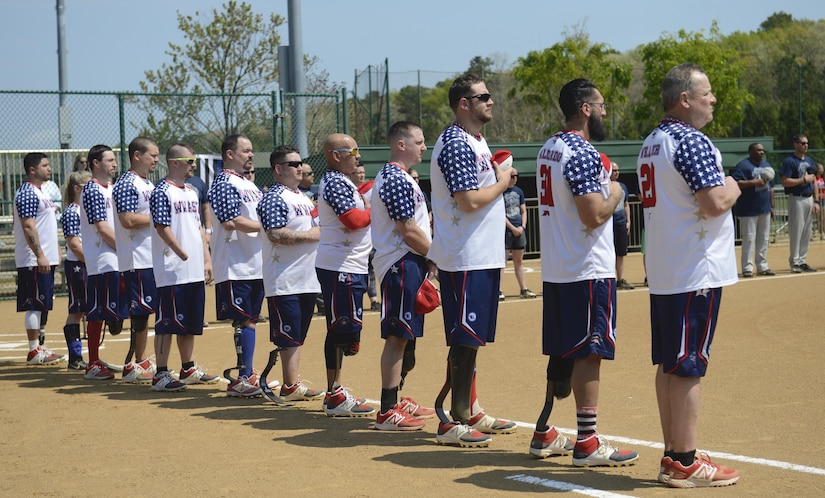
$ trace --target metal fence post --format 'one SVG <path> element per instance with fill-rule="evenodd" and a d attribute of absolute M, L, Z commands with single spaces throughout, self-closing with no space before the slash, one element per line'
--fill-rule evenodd
<path fill-rule="evenodd" d="M 119 118 L 120 154 L 120 167 L 122 168 L 127 165 L 128 154 L 127 149 L 127 144 L 125 134 L 125 126 L 126 126 L 124 94 L 120 93 L 117 93 Z M 122 171 L 119 168 L 118 171 Z"/>

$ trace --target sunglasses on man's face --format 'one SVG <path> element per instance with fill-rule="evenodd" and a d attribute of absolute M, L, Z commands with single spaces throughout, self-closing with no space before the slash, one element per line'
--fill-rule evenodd
<path fill-rule="evenodd" d="M 243 176 L 251 176 L 255 174 L 255 170 L 253 169 L 251 170 L 246 170 L 243 172 Z"/>

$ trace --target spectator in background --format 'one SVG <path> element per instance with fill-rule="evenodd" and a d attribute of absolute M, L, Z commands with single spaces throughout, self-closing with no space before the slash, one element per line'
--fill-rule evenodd
<path fill-rule="evenodd" d="M 80 155 L 76 156 L 73 165 L 72 171 L 75 172 L 86 171 L 90 171 L 88 163 L 87 155 Z"/>
<path fill-rule="evenodd" d="M 359 160 L 355 171 L 350 177 L 360 194 L 366 199 L 371 202 L 372 188 L 374 184 L 374 180 L 367 181 L 363 162 Z M 377 297 L 377 289 L 376 278 L 373 264 L 373 260 L 375 253 L 374 247 L 370 253 L 368 261 L 368 282 L 367 291 L 371 304 L 370 309 L 374 311 L 380 310 L 380 303 Z"/>
<path fill-rule="evenodd" d="M 819 238 L 821 240 L 825 239 L 825 214 L 825 199 L 823 199 L 823 192 L 825 192 L 825 179 L 823 179 L 823 165 L 817 162 L 816 184 L 819 194 L 818 202 L 819 204 L 819 211 L 817 219 Z"/>
<path fill-rule="evenodd" d="M 523 190 L 516 185 L 518 178 L 517 172 L 510 177 L 509 186 L 502 195 L 503 196 L 506 216 L 505 221 L 506 225 L 505 232 L 505 250 L 511 251 L 515 274 L 520 290 L 520 298 L 534 298 L 538 296 L 526 287 L 524 278 L 523 257 L 526 244 L 526 227 L 527 221 L 525 196 Z M 499 289 L 499 300 L 503 301 L 505 297 L 504 293 Z M 506 268 L 502 268 L 502 279 Z M 492 160 L 497 160 L 495 155 Z"/>
<path fill-rule="evenodd" d="M 198 168 L 198 159 L 193 157 L 186 159 L 195 161 L 190 165 L 189 175 L 185 183 L 193 187 L 197 192 L 199 201 L 200 209 L 199 215 L 204 228 L 207 244 L 211 243 L 211 235 L 213 231 L 212 226 L 211 209 L 208 200 L 208 188 L 205 181 L 196 172 Z"/>
<path fill-rule="evenodd" d="M 806 263 L 814 216 L 818 216 L 819 210 L 819 193 L 816 187 L 816 167 L 812 159 L 806 155 L 809 143 L 806 135 L 800 134 L 793 137 L 794 147 L 794 153 L 783 161 L 781 170 L 782 184 L 788 197 L 788 219 L 790 246 L 789 262 L 792 273 L 814 272 L 818 270 Z"/>
<path fill-rule="evenodd" d="M 764 180 L 761 172 L 762 168 L 770 168 L 772 172 L 772 167 L 765 159 L 765 150 L 763 145 L 759 143 L 751 143 L 748 149 L 749 157 L 744 159 L 737 164 L 731 175 L 737 182 L 742 193 L 733 208 L 733 214 L 738 218 L 740 223 L 742 276 L 746 278 L 753 277 L 755 270 L 759 275 L 772 276 L 776 274 L 768 267 L 767 255 L 770 233 L 770 222 L 774 205 L 773 182 Z M 756 263 L 754 268 L 754 245 Z"/>
<path fill-rule="evenodd" d="M 621 188 L 622 192 L 622 198 L 616 207 L 613 214 L 613 236 L 616 258 L 616 267 L 617 289 L 632 290 L 636 287 L 623 278 L 624 257 L 627 255 L 628 241 L 628 237 L 630 229 L 630 216 L 628 200 L 629 194 L 627 186 L 618 180 L 620 169 L 617 163 L 611 162 L 606 154 L 600 153 L 602 161 L 605 166 L 609 165 L 611 169 L 611 181 L 617 182 Z"/>
<path fill-rule="evenodd" d="M 298 188 L 302 192 L 313 201 L 317 207 L 318 193 L 318 186 L 313 184 L 314 182 L 314 174 L 311 165 L 305 162 L 301 165 L 302 171 L 302 178 Z"/>

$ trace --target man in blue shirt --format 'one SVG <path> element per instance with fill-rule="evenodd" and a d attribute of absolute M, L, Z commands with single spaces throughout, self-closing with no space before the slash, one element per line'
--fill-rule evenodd
<path fill-rule="evenodd" d="M 806 263 L 806 259 L 811 235 L 813 218 L 819 211 L 819 194 L 815 179 L 816 168 L 813 159 L 805 155 L 808 149 L 808 138 L 804 134 L 794 135 L 794 154 L 786 158 L 783 162 L 781 172 L 782 184 L 788 197 L 788 220 L 790 244 L 790 252 L 789 261 L 792 273 L 813 272 L 818 271 Z"/>
<path fill-rule="evenodd" d="M 741 259 L 742 277 L 749 278 L 753 276 L 755 269 L 760 275 L 771 276 L 776 274 L 768 267 L 767 256 L 770 233 L 770 221 L 774 205 L 773 182 L 765 180 L 761 174 L 762 168 L 773 168 L 765 159 L 765 150 L 763 145 L 759 143 L 751 143 L 748 149 L 749 157 L 739 162 L 730 175 L 737 181 L 742 193 L 733 208 L 733 214 L 739 219 L 740 227 L 740 236 L 742 240 L 741 251 Z M 756 267 L 754 269 L 754 247 L 755 245 Z"/>

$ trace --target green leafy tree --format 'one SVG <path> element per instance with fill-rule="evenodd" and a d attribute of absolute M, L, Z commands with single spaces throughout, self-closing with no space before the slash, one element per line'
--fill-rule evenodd
<path fill-rule="evenodd" d="M 701 65 L 706 72 L 712 85 L 712 90 L 718 102 L 714 110 L 714 120 L 702 130 L 710 136 L 727 136 L 741 121 L 744 106 L 752 100 L 751 94 L 746 90 L 739 88 L 739 79 L 744 71 L 743 61 L 734 50 L 724 47 L 717 23 L 713 22 L 710 29 L 710 37 L 705 37 L 702 32 L 692 33 L 680 30 L 676 36 L 666 34 L 658 40 L 643 46 L 641 52 L 644 65 L 644 77 L 645 87 L 642 100 L 633 106 L 634 120 L 631 124 L 633 128 L 627 130 L 627 134 L 642 138 L 653 128 L 663 115 L 660 96 L 661 84 L 668 70 L 674 66 L 686 62 L 691 62 Z"/>
<path fill-rule="evenodd" d="M 598 86 L 610 108 L 620 110 L 627 99 L 623 92 L 631 83 L 631 65 L 619 61 L 614 50 L 604 43 L 591 43 L 589 38 L 582 25 L 577 25 L 570 31 L 565 31 L 565 40 L 541 51 L 531 51 L 525 56 L 518 59 L 512 71 L 512 75 L 516 83 L 515 89 L 509 93 L 509 97 L 521 100 L 525 105 L 537 108 L 544 120 L 536 124 L 543 134 L 549 133 L 564 122 L 564 117 L 558 105 L 558 95 L 564 84 L 576 78 L 586 78 L 592 81 Z"/>
<path fill-rule="evenodd" d="M 143 91 L 177 95 L 148 97 L 139 101 L 139 106 L 146 116 L 143 132 L 154 137 L 163 148 L 182 138 L 188 138 L 198 151 L 219 151 L 219 145 L 225 136 L 235 133 L 245 133 L 256 143 L 272 144 L 272 110 L 271 99 L 264 97 L 255 98 L 239 94 L 266 92 L 278 78 L 277 48 L 280 43 L 279 29 L 285 20 L 279 15 L 271 14 L 267 17 L 253 12 L 250 5 L 231 0 L 206 16 L 196 11 L 194 15 L 178 14 L 178 28 L 188 41 L 182 46 L 170 42 L 166 52 L 171 58 L 171 63 L 165 63 L 158 69 L 145 72 L 145 81 L 139 82 Z M 190 94 L 201 97 L 182 96 L 178 94 Z"/>

